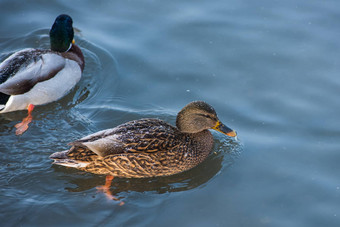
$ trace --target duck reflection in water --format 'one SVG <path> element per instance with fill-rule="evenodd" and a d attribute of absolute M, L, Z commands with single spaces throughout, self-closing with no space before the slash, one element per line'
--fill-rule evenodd
<path fill-rule="evenodd" d="M 215 139 L 215 145 L 213 151 L 203 163 L 187 171 L 177 174 L 163 177 L 141 178 L 115 178 L 108 194 L 116 197 L 119 201 L 123 200 L 133 192 L 143 193 L 143 197 L 155 194 L 160 194 L 178 192 L 191 190 L 205 185 L 222 171 L 227 169 L 232 166 L 239 155 L 242 148 L 235 140 L 228 138 L 221 140 Z M 89 192 L 94 188 L 102 184 L 106 177 L 83 173 L 83 174 L 70 168 L 61 168 L 58 166 L 53 166 L 55 171 L 63 174 L 66 178 L 67 184 L 71 184 L 72 186 L 65 187 L 65 190 L 72 193 Z"/>

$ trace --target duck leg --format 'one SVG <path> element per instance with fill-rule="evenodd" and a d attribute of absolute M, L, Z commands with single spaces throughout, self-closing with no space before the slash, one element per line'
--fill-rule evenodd
<path fill-rule="evenodd" d="M 20 135 L 24 133 L 28 128 L 29 123 L 32 121 L 33 117 L 31 114 L 34 108 L 34 105 L 33 104 L 29 104 L 28 107 L 28 116 L 23 119 L 22 122 L 19 123 L 14 126 L 18 129 L 16 129 L 16 135 Z"/>
<path fill-rule="evenodd" d="M 119 199 L 112 195 L 111 191 L 109 190 L 111 186 L 112 181 L 114 178 L 115 177 L 111 175 L 107 175 L 106 178 L 105 185 L 95 187 L 97 188 L 97 190 L 104 192 L 106 196 L 109 200 L 113 200 L 120 201 Z M 122 200 L 119 205 L 121 206 L 125 204 L 124 203 Z"/>

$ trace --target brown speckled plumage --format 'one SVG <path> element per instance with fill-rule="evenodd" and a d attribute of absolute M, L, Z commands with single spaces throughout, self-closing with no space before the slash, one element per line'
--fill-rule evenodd
<path fill-rule="evenodd" d="M 213 138 L 208 129 L 213 128 L 219 123 L 215 112 L 211 106 L 201 101 L 189 103 L 178 115 L 177 119 L 177 128 L 161 120 L 155 119 L 144 119 L 127 122 L 112 129 L 104 130 L 70 143 L 71 149 L 67 151 L 57 152 L 51 155 L 51 158 L 55 160 L 55 164 L 63 165 L 78 168 L 78 169 L 97 174 L 108 174 L 119 177 L 132 178 L 138 178 L 171 175 L 191 169 L 206 159 L 213 147 Z M 187 124 L 195 124 L 185 128 L 187 132 L 180 131 L 178 128 L 182 128 L 184 122 Z M 191 132 L 197 130 L 197 124 L 202 129 L 197 132 Z M 230 129 L 224 133 L 235 132 Z"/>

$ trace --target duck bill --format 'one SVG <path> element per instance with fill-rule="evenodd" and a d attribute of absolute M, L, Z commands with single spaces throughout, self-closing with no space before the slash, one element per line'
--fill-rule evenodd
<path fill-rule="evenodd" d="M 222 122 L 218 121 L 214 127 L 211 129 L 213 129 L 227 135 L 232 137 L 236 137 L 237 134 L 236 131 L 233 130 L 223 124 Z"/>

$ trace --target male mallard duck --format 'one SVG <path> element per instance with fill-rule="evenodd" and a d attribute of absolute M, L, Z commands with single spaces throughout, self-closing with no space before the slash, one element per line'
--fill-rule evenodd
<path fill-rule="evenodd" d="M 32 119 L 31 113 L 35 105 L 40 105 L 49 103 L 58 100 L 68 93 L 76 84 L 80 80 L 82 72 L 84 68 L 84 57 L 79 47 L 73 43 L 74 32 L 72 25 L 73 22 L 70 16 L 63 14 L 57 17 L 49 33 L 51 48 L 50 50 L 34 49 L 30 48 L 19 51 L 11 55 L 0 64 L 0 113 L 28 109 L 28 116 L 20 123 L 16 125 L 17 129 L 16 133 L 21 134 L 26 130 Z"/>
<path fill-rule="evenodd" d="M 188 170 L 196 166 L 205 160 L 213 148 L 213 137 L 208 129 L 214 129 L 229 136 L 235 137 L 237 133 L 220 122 L 214 109 L 208 104 L 202 101 L 196 101 L 188 104 L 178 113 L 175 127 L 159 119 L 142 119 L 128 122 L 111 129 L 100 131 L 70 143 L 73 146 L 68 150 L 54 153 L 49 157 L 54 160 L 54 164 L 66 166 L 97 174 L 104 174 L 126 178 L 140 178 L 171 175 Z"/>

